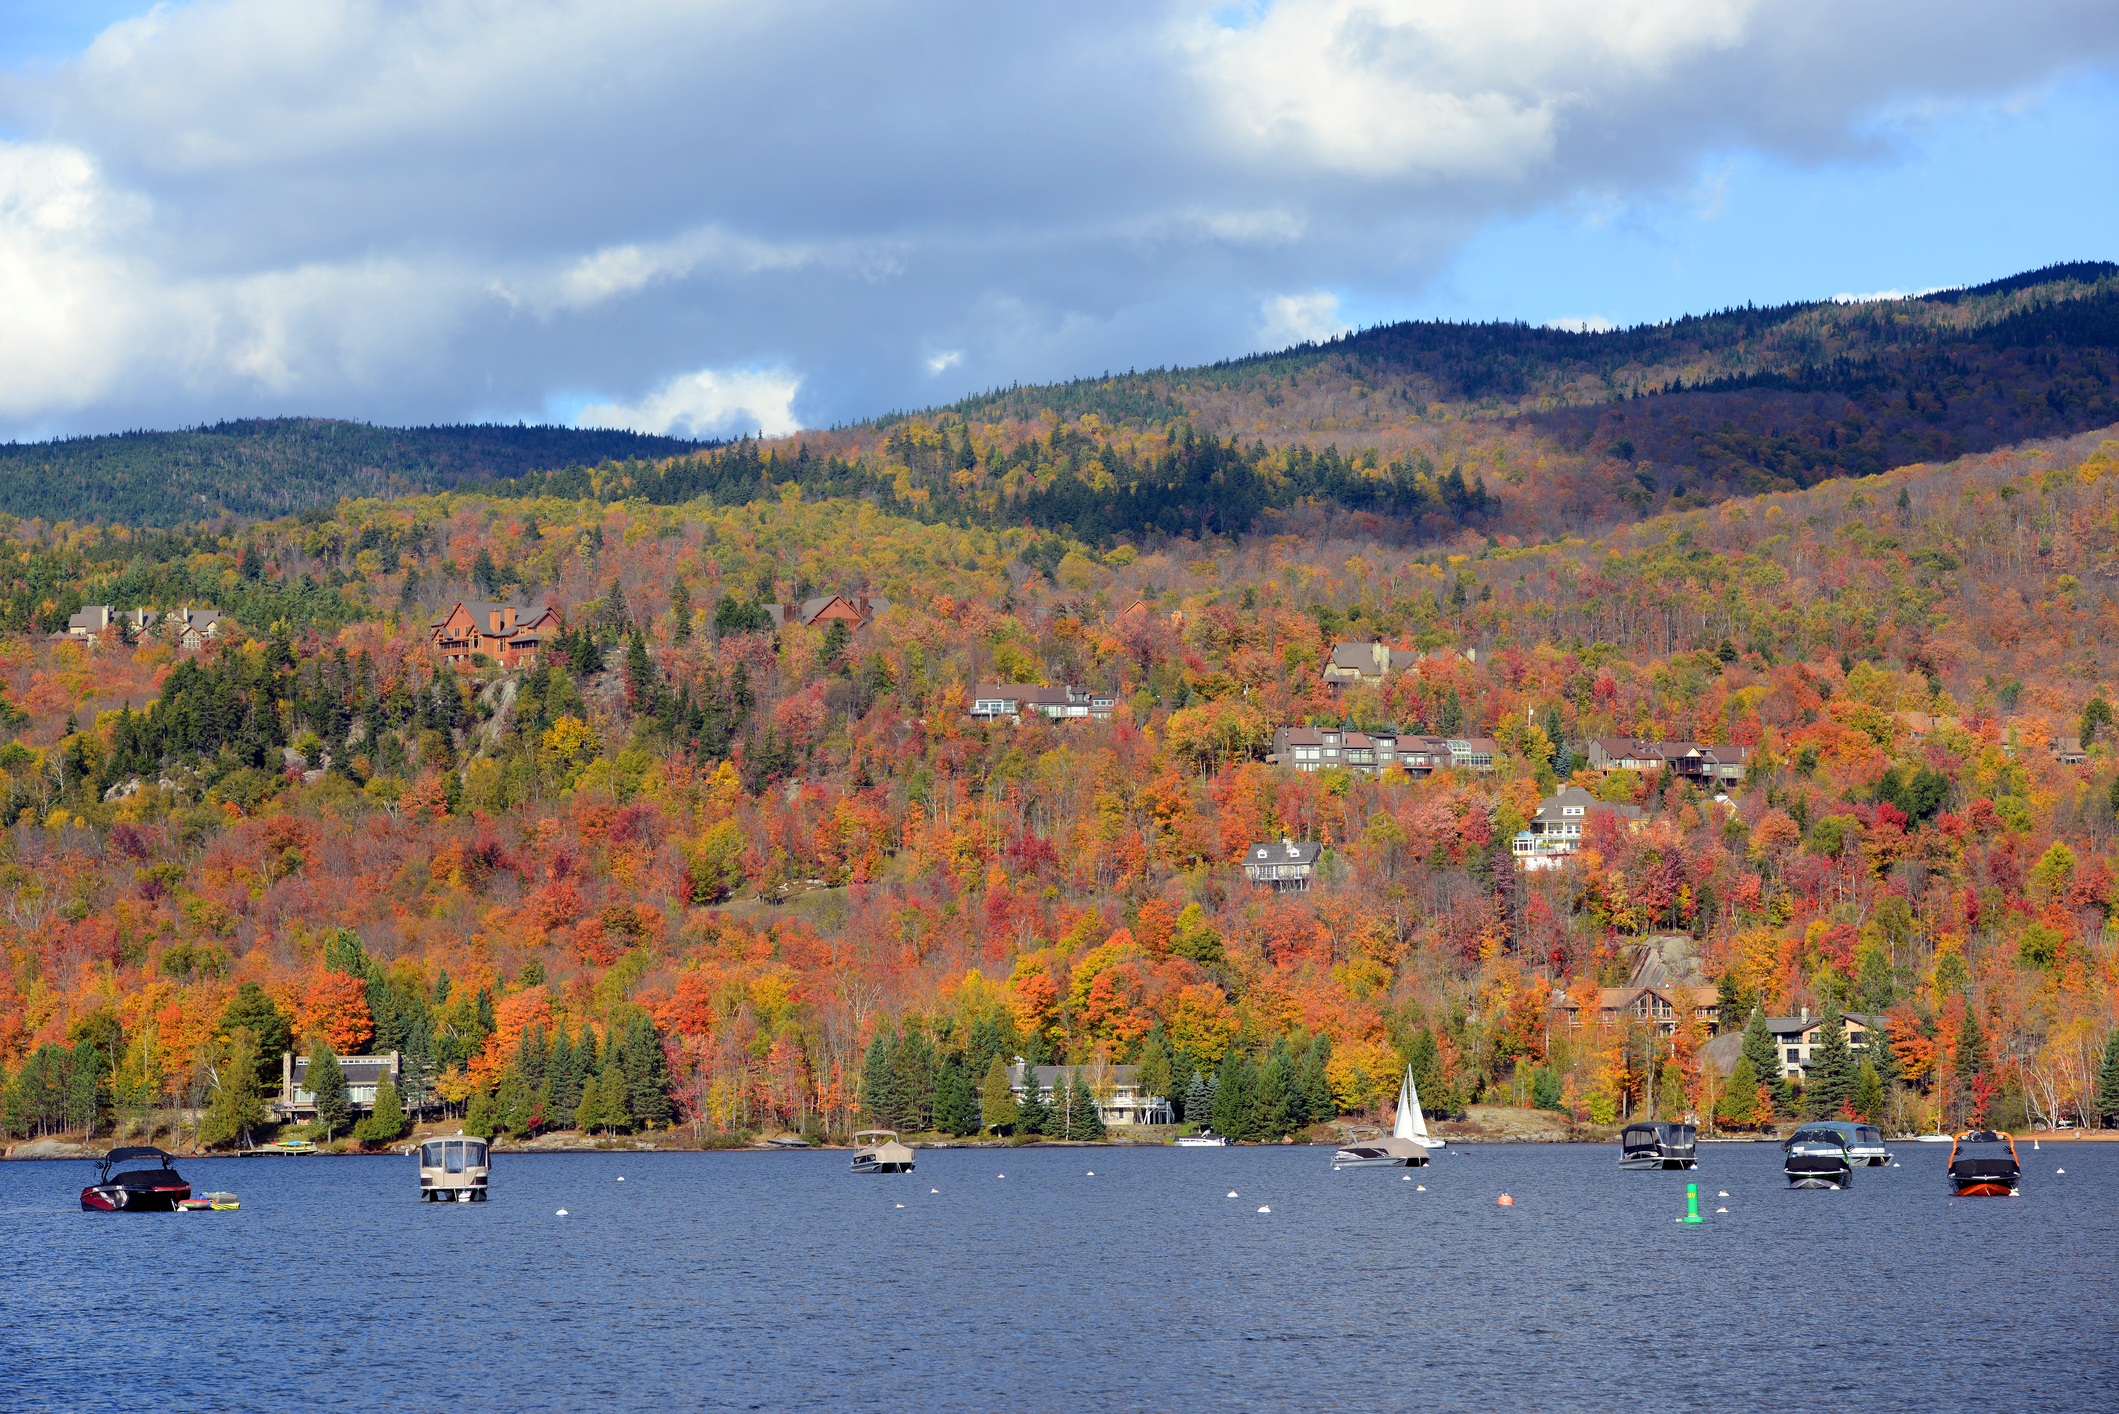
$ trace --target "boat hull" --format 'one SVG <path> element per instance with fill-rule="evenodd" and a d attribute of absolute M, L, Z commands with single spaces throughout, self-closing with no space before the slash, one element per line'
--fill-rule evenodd
<path fill-rule="evenodd" d="M 121 1212 L 173 1212 L 179 1203 L 192 1197 L 189 1183 L 180 1181 L 172 1185 L 133 1183 L 108 1183 L 84 1187 L 79 1195 L 82 1211 Z"/>
<path fill-rule="evenodd" d="M 2016 1181 L 2009 1180 L 1980 1179 L 1968 1181 L 1953 1181 L 1954 1194 L 1958 1197 L 2006 1197 L 2015 1195 L 2018 1185 Z"/>
<path fill-rule="evenodd" d="M 854 1174 L 885 1174 L 910 1173 L 914 1171 L 915 1165 L 912 1161 L 899 1162 L 891 1161 L 870 1161 L 856 1160 L 851 1167 Z"/>
<path fill-rule="evenodd" d="M 1796 1190 L 1835 1190 L 1850 1187 L 1849 1179 L 1844 1175 L 1808 1174 L 1790 1174 L 1788 1178 L 1788 1188 Z"/>
<path fill-rule="evenodd" d="M 1689 1170 L 1697 1168 L 1697 1157 L 1656 1156 L 1639 1158 L 1623 1158 L 1618 1162 L 1621 1169 L 1658 1171 L 1671 1170 Z"/>

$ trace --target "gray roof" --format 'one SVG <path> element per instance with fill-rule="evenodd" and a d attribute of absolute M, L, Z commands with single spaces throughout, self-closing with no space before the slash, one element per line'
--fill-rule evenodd
<path fill-rule="evenodd" d="M 1245 864 L 1281 864 L 1292 863 L 1315 864 L 1321 853 L 1322 845 L 1314 842 L 1255 842 L 1247 847 L 1244 859 Z"/>

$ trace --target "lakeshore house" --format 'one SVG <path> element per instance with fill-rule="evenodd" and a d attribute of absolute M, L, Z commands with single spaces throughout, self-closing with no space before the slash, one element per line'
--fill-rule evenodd
<path fill-rule="evenodd" d="M 401 1054 L 394 1051 L 382 1055 L 368 1056 L 344 1056 L 337 1058 L 346 1080 L 348 1102 L 364 1113 L 373 1109 L 379 1084 L 386 1079 L 402 1091 Z M 283 1051 L 281 1092 L 266 1105 L 275 1120 L 285 1122 L 313 1118 L 315 1114 L 315 1096 L 304 1086 L 311 1057 Z"/>
<path fill-rule="evenodd" d="M 1571 785 L 1541 802 L 1539 809 L 1526 828 L 1511 839 L 1511 851 L 1519 867 L 1527 871 L 1560 868 L 1581 849 L 1590 820 L 1605 815 L 1615 816 L 1634 829 L 1645 823 L 1645 813 L 1637 806 L 1600 801 L 1582 786 Z"/>
<path fill-rule="evenodd" d="M 1253 843 L 1247 847 L 1242 868 L 1249 883 L 1278 892 L 1306 892 L 1310 890 L 1323 847 L 1316 842 L 1300 843 L 1285 838 L 1279 842 Z"/>
<path fill-rule="evenodd" d="M 1015 684 L 981 684 L 974 689 L 970 713 L 974 719 L 991 720 L 1005 717 L 1018 720 L 1024 715 L 1037 714 L 1055 720 L 1097 719 L 1108 720 L 1114 713 L 1117 700 L 1115 691 L 1076 688 L 1070 685 L 1050 687 Z"/>
<path fill-rule="evenodd" d="M 546 603 L 522 604 L 486 601 L 463 601 L 430 625 L 430 644 L 448 665 L 461 669 L 473 666 L 476 655 L 484 654 L 507 670 L 535 663 L 542 647 L 561 631 L 558 612 Z"/>
<path fill-rule="evenodd" d="M 1812 1014 L 1806 1004 L 1797 1016 L 1763 1017 L 1766 1029 L 1772 1034 L 1782 1063 L 1782 1072 L 1786 1077 L 1807 1079 L 1824 1020 L 1823 1013 Z M 1884 1023 L 1881 1017 L 1862 1013 L 1848 1012 L 1843 1014 L 1843 1027 L 1847 1043 L 1858 1064 L 1871 1038 L 1871 1033 L 1881 1034 Z"/>
<path fill-rule="evenodd" d="M 1103 1124 L 1110 1125 L 1157 1125 L 1174 1123 L 1174 1111 L 1168 1098 L 1140 1090 L 1137 1065 L 1028 1066 L 1020 1056 L 1006 1071 L 1010 1088 L 1019 1101 L 1026 1095 L 1030 1076 L 1038 1083 L 1041 1098 L 1049 1100 L 1063 1087 L 1071 1087 L 1076 1074 L 1089 1086 Z"/>
<path fill-rule="evenodd" d="M 1485 738 L 1444 738 L 1384 730 L 1364 732 L 1342 727 L 1284 725 L 1276 728 L 1269 763 L 1308 773 L 1334 768 L 1362 771 L 1372 775 L 1386 775 L 1397 771 L 1425 777 L 1438 769 L 1462 768 L 1479 771 L 1491 771 L 1498 744 Z"/>

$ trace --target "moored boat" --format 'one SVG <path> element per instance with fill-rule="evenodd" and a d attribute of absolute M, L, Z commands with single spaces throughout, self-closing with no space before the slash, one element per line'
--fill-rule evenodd
<path fill-rule="evenodd" d="M 426 1140 L 409 1151 L 418 1157 L 421 1199 L 426 1202 L 485 1202 L 489 1195 L 490 1145 L 486 1139 L 459 1133 L 453 1136 Z"/>
<path fill-rule="evenodd" d="M 241 1151 L 239 1157 L 302 1156 L 314 1155 L 320 1151 L 314 1141 L 303 1139 L 287 1139 L 274 1141 L 258 1147 Z"/>
<path fill-rule="evenodd" d="M 1968 1130 L 1953 1141 L 1947 1172 L 1956 1196 L 2014 1196 L 2018 1190 L 2021 1174 L 2021 1164 L 2010 1135 L 2003 1131 Z"/>
<path fill-rule="evenodd" d="M 857 1131 L 853 1137 L 855 1148 L 851 1171 L 858 1174 L 884 1173 L 889 1174 L 914 1172 L 915 1163 L 914 1151 L 897 1140 L 896 1131 L 886 1130 Z"/>
<path fill-rule="evenodd" d="M 1842 1126 L 1810 1125 L 1798 1129 L 1784 1145 L 1784 1174 L 1791 1189 L 1839 1189 L 1851 1186 L 1852 1169 L 1856 1161 L 1849 1152 Z"/>
<path fill-rule="evenodd" d="M 1364 1135 L 1360 1128 L 1349 1127 L 1333 1161 L 1334 1170 L 1347 1167 L 1420 1167 L 1430 1163 L 1430 1149 L 1441 1147 L 1443 1141 L 1427 1136 L 1410 1067 L 1402 1080 L 1396 1119 L 1392 1133 L 1386 1137 L 1372 1128 Z"/>
<path fill-rule="evenodd" d="M 97 1162 L 97 1181 L 81 1190 L 80 1201 L 83 1211 L 170 1212 L 191 1195 L 191 1185 L 173 1168 L 174 1156 L 150 1145 L 115 1148 Z M 156 1161 L 157 1166 L 112 1172 L 123 1165 L 146 1160 Z"/>
<path fill-rule="evenodd" d="M 1886 1166 L 1893 1158 L 1877 1127 L 1856 1121 L 1810 1121 L 1804 1123 L 1783 1144 L 1784 1154 L 1795 1155 L 1806 1145 L 1818 1148 L 1820 1152 L 1831 1150 L 1843 1151 L 1849 1162 L 1856 1166 Z"/>
<path fill-rule="evenodd" d="M 1693 1169 L 1697 1167 L 1697 1131 L 1694 1125 L 1672 1122 L 1644 1122 L 1629 1124 L 1622 1132 L 1620 1168 L 1641 1170 L 1660 1170 Z"/>
<path fill-rule="evenodd" d="M 1233 1141 L 1227 1136 L 1214 1134 L 1209 1128 L 1196 1134 L 1179 1136 L 1173 1142 L 1177 1147 L 1221 1147 L 1230 1145 Z"/>

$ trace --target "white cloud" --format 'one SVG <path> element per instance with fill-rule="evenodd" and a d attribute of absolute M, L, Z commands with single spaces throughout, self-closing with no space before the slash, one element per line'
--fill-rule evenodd
<path fill-rule="evenodd" d="M 1339 317 L 1339 300 L 1333 293 L 1319 291 L 1305 294 L 1275 296 L 1266 300 L 1261 307 L 1259 338 L 1264 349 L 1275 350 L 1303 342 L 1324 341 L 1349 330 L 1352 326 Z"/>
<path fill-rule="evenodd" d="M 1612 321 L 1600 316 L 1565 317 L 1548 320 L 1545 327 L 1553 329 L 1579 333 L 1600 332 L 1610 332 L 1618 326 Z"/>
<path fill-rule="evenodd" d="M 939 374 L 961 362 L 963 353 L 959 350 L 948 350 L 929 357 L 925 362 L 930 373 Z"/>
<path fill-rule="evenodd" d="M 748 369 L 717 372 L 709 369 L 672 378 L 635 404 L 592 403 L 575 418 L 579 427 L 620 428 L 661 435 L 708 437 L 761 431 L 768 436 L 786 435 L 802 428 L 791 406 L 802 381 L 783 369 Z"/>
<path fill-rule="evenodd" d="M 1693 189 L 1704 163 L 1752 151 L 1795 162 L 1863 160 L 1890 150 L 1874 116 L 2009 94 L 2119 53 L 2119 13 L 2105 0 L 2023 0 L 2002 25 L 1972 0 L 1780 0 L 1477 0 L 1259 0 L 1236 25 L 1216 0 L 1087 0 L 1059 9 L 943 1 L 521 0 L 193 0 L 112 26 L 77 60 L 0 76 L 0 131 L 40 135 L 0 149 L 0 436 L 295 411 L 416 422 L 542 407 L 558 388 L 657 389 L 612 414 L 688 427 L 791 420 L 797 380 L 805 412 L 832 421 L 975 387 L 1225 356 L 1344 330 L 1333 289 L 1382 314 L 1418 298 L 1474 231 L 1558 204 L 1621 212 L 1637 199 Z"/>

